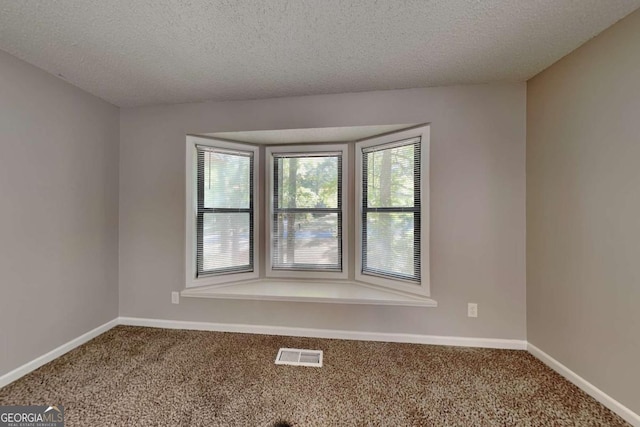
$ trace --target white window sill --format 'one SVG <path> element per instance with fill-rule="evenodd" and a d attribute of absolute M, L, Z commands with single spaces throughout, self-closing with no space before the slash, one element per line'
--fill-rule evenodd
<path fill-rule="evenodd" d="M 242 282 L 225 285 L 209 286 L 186 289 L 180 292 L 183 297 L 276 301 L 309 302 L 326 303 L 359 304 L 403 306 L 437 307 L 437 302 L 427 297 L 416 295 L 411 295 L 355 282 L 348 282 L 292 281 L 263 279 L 261 280 Z"/>

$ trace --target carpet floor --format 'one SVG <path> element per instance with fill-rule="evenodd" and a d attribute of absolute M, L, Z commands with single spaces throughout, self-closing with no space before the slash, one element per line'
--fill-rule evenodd
<path fill-rule="evenodd" d="M 0 390 L 0 405 L 59 404 L 64 406 L 66 426 L 386 426 L 627 426 L 623 420 L 524 351 L 318 339 L 118 326 Z M 275 365 L 274 360 L 279 347 L 318 349 L 324 350 L 323 368 Z"/>

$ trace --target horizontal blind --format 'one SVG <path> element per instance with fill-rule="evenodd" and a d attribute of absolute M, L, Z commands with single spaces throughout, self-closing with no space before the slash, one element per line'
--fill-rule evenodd
<path fill-rule="evenodd" d="M 420 283 L 420 258 L 421 203 L 420 198 L 421 169 L 420 165 L 421 151 L 420 137 L 363 149 L 362 164 L 363 178 L 362 221 L 362 272 L 375 275 Z"/>
<path fill-rule="evenodd" d="M 277 270 L 342 271 L 342 152 L 322 153 L 293 153 L 273 154 L 273 174 L 272 251 L 272 268 Z"/>
<path fill-rule="evenodd" d="M 254 248 L 253 228 L 254 220 L 253 179 L 254 163 L 253 152 L 248 152 L 222 149 L 206 146 L 196 145 L 197 155 L 197 237 L 196 260 L 198 277 L 204 276 L 254 271 Z"/>

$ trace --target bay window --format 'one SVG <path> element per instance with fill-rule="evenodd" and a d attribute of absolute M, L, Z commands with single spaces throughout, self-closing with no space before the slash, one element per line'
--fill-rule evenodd
<path fill-rule="evenodd" d="M 429 294 L 429 143 L 428 126 L 420 126 L 346 143 L 300 144 L 273 144 L 273 133 L 269 144 L 252 144 L 195 136 L 187 136 L 187 288 L 197 287 L 186 296 L 213 295 L 215 291 L 199 290 L 203 286 L 230 284 L 240 289 L 237 296 L 225 286 L 225 294 L 245 298 L 254 292 L 273 299 L 290 292 L 296 293 L 296 300 L 320 300 L 327 302 L 344 298 L 360 303 L 376 300 L 409 305 L 435 305 L 435 301 L 425 299 Z M 260 163 L 260 153 L 265 159 Z"/>

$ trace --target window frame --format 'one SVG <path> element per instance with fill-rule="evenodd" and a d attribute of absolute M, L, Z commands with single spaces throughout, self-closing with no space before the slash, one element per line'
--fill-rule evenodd
<path fill-rule="evenodd" d="M 426 124 L 365 139 L 340 143 L 290 144 L 271 145 L 239 142 L 198 135 L 186 135 L 186 207 L 185 268 L 186 288 L 183 292 L 184 296 L 241 299 L 272 299 L 282 301 L 308 301 L 403 305 L 438 306 L 430 297 L 429 210 L 429 191 L 430 125 Z M 273 153 L 317 153 L 338 151 L 342 152 L 342 272 L 322 270 L 312 271 L 271 269 L 271 220 L 273 213 Z M 420 258 L 421 262 L 420 283 L 362 273 L 362 148 L 410 139 L 421 137 L 421 178 L 420 182 L 421 206 Z M 254 202 L 253 231 L 254 247 L 252 272 L 214 275 L 198 278 L 196 262 L 197 222 L 197 145 L 206 145 L 219 148 L 253 153 L 253 198 Z"/>
<path fill-rule="evenodd" d="M 187 135 L 186 142 L 186 240 L 185 244 L 186 272 L 186 288 L 196 287 L 257 279 L 259 275 L 260 263 L 260 219 L 262 212 L 260 205 L 259 188 L 259 168 L 260 162 L 259 147 L 248 144 L 232 142 L 199 136 Z M 253 213 L 253 247 L 252 260 L 253 271 L 235 272 L 231 271 L 198 277 L 197 254 L 198 198 L 198 168 L 197 145 L 207 146 L 219 149 L 252 153 L 253 157 L 253 183 L 252 187 Z"/>
<path fill-rule="evenodd" d="M 355 280 L 360 282 L 367 283 L 395 290 L 426 296 L 430 296 L 429 234 L 430 219 L 429 214 L 429 173 L 430 139 L 429 125 L 374 137 L 356 142 L 355 153 L 355 186 L 356 194 L 355 201 L 356 205 L 355 214 Z M 395 142 L 402 146 L 401 142 L 413 139 L 418 137 L 420 138 L 420 229 L 420 281 L 418 282 L 363 272 L 363 199 L 364 195 L 363 156 L 363 149 L 380 146 L 392 146 Z"/>
<path fill-rule="evenodd" d="M 265 195 L 266 199 L 265 226 L 265 276 L 269 278 L 327 279 L 328 280 L 347 279 L 349 271 L 348 220 L 348 206 L 351 185 L 348 181 L 348 144 L 310 144 L 306 145 L 289 145 L 265 146 Z M 273 268 L 272 261 L 272 244 L 274 239 L 272 221 L 274 213 L 274 205 L 273 201 L 274 193 L 274 154 L 307 154 L 336 153 L 341 152 L 341 183 L 342 183 L 340 204 L 341 208 L 342 234 L 341 239 L 342 271 L 328 270 L 306 270 Z"/>

